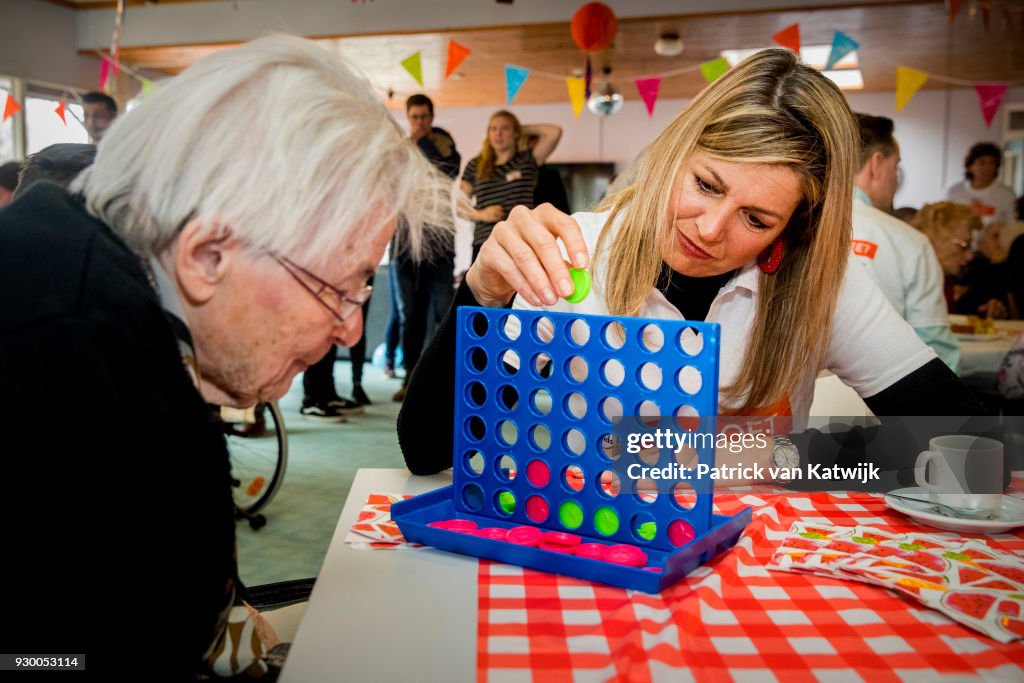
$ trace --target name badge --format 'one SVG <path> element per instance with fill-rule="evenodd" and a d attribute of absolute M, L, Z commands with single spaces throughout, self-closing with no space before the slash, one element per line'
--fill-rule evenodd
<path fill-rule="evenodd" d="M 520 179 L 524 176 L 520 170 L 514 170 L 508 173 L 507 173 L 505 177 L 507 182 L 512 182 Z"/>

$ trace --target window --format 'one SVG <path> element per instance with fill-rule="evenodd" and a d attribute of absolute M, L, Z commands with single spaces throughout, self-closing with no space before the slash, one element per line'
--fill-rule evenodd
<path fill-rule="evenodd" d="M 13 118 L 9 118 L 8 120 L 0 123 L 0 163 L 15 159 L 15 154 L 13 136 Z M 0 77 L 0 116 L 2 116 L 2 110 L 6 103 L 7 97 L 11 90 L 11 85 L 9 80 Z"/>
<path fill-rule="evenodd" d="M 36 96 L 30 96 L 26 98 L 25 112 L 26 116 L 27 154 L 33 154 L 55 143 L 89 143 L 89 137 L 82 124 L 84 113 L 82 105 L 67 103 L 65 117 L 66 126 L 55 111 L 59 103 L 59 98 Z"/>

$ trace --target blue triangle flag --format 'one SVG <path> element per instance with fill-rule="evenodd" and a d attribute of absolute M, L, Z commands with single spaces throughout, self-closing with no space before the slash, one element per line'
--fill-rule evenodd
<path fill-rule="evenodd" d="M 837 63 L 850 53 L 859 48 L 859 44 L 844 33 L 836 31 L 834 36 L 829 56 L 824 70 L 830 70 Z"/>
<path fill-rule="evenodd" d="M 529 75 L 529 69 L 508 64 L 507 63 L 505 69 L 506 81 L 507 103 L 510 105 L 518 93 L 521 87 Z"/>

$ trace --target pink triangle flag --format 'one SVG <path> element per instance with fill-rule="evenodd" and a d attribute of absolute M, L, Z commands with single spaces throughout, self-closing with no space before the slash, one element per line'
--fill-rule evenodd
<path fill-rule="evenodd" d="M 975 88 L 979 98 L 980 107 L 987 126 L 990 126 L 1008 88 L 1008 84 L 977 84 Z"/>
<path fill-rule="evenodd" d="M 650 117 L 653 113 L 659 90 L 661 78 L 656 76 L 654 77 L 638 79 L 635 82 L 636 87 L 648 111 Z"/>
<path fill-rule="evenodd" d="M 104 58 L 101 64 L 98 82 L 98 90 L 102 92 L 106 92 L 106 87 L 108 82 L 109 76 L 110 63 Z"/>

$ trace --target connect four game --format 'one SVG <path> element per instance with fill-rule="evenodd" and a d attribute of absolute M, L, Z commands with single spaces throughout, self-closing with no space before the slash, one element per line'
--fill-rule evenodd
<path fill-rule="evenodd" d="M 455 552 L 648 592 L 659 592 L 734 544 L 752 515 L 748 509 L 732 517 L 712 514 L 713 479 L 662 481 L 642 475 L 652 468 L 714 466 L 714 441 L 698 440 L 684 446 L 684 436 L 697 430 L 714 434 L 718 391 L 719 328 L 717 324 L 503 309 L 464 307 L 457 311 L 456 395 L 452 486 L 394 504 L 391 514 L 408 540 Z M 658 440 L 659 448 L 637 448 L 641 435 L 667 434 L 669 424 L 677 437 Z"/>

